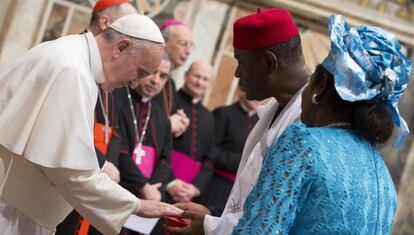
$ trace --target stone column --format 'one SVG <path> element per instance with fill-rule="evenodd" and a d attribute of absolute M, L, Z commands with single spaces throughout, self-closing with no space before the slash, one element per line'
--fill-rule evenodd
<path fill-rule="evenodd" d="M 17 1 L 5 0 L 8 6 L 3 13 L 3 1 L 0 13 L 0 27 L 5 25 L 8 27 L 1 28 L 1 37 L 2 41 L 0 59 L 0 72 L 14 63 L 16 59 L 33 46 L 34 40 L 38 32 L 40 22 L 44 12 L 44 8 L 49 0 L 23 0 Z M 4 16 L 3 21 L 1 16 Z M 7 18 L 7 25 L 5 23 Z"/>
<path fill-rule="evenodd" d="M 188 68 L 191 63 L 197 60 L 211 61 L 217 42 L 218 37 L 222 27 L 228 5 L 227 4 L 212 0 L 203 0 L 197 9 L 193 9 L 197 14 L 191 13 L 189 17 L 194 17 L 193 22 L 188 24 L 192 26 L 193 39 L 195 47 L 190 56 L 186 64 L 180 68 L 176 70 L 173 76 L 178 89 L 183 85 L 184 81 L 184 73 Z"/>

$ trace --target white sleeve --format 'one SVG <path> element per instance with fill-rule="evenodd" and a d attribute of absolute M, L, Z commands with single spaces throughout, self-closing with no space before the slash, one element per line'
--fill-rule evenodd
<path fill-rule="evenodd" d="M 238 212 L 238 213 L 222 215 L 221 217 L 216 217 L 208 215 L 205 216 L 204 223 L 204 229 L 205 235 L 230 235 L 237 224 L 239 220 L 242 216 L 244 212 Z"/>
<path fill-rule="evenodd" d="M 103 234 L 118 234 L 126 221 L 130 214 L 138 212 L 140 205 L 139 199 L 117 184 L 109 178 L 106 174 L 102 173 L 98 169 L 95 171 L 87 171 L 75 170 L 64 168 L 48 168 L 40 166 L 41 170 L 57 188 L 62 195 L 75 209 Z"/>

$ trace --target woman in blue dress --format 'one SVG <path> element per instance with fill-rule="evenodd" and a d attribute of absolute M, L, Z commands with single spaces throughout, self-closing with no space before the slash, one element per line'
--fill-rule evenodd
<path fill-rule="evenodd" d="M 331 51 L 322 64 L 318 66 L 302 96 L 302 123 L 293 123 L 270 148 L 266 156 L 256 185 L 252 190 L 245 203 L 243 216 L 234 230 L 232 234 L 389 234 L 397 205 L 396 191 L 387 168 L 375 144 L 387 142 L 394 131 L 397 135 L 395 147 L 403 143 L 408 134 L 408 128 L 398 111 L 397 104 L 406 87 L 411 69 L 411 63 L 402 53 L 398 42 L 390 35 L 378 28 L 368 27 L 350 28 L 342 16 L 331 16 L 329 20 L 329 30 L 331 42 Z"/>

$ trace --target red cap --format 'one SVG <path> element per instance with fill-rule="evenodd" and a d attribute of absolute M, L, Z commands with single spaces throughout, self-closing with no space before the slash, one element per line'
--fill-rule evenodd
<path fill-rule="evenodd" d="M 280 9 L 271 9 L 262 11 L 258 8 L 257 13 L 240 18 L 234 23 L 233 32 L 233 48 L 240 50 L 250 50 L 267 47 L 279 44 L 288 40 L 299 34 L 299 30 L 292 18 L 292 17 L 289 11 Z"/>
<path fill-rule="evenodd" d="M 163 23 L 160 27 L 160 31 L 162 31 L 172 26 L 177 25 L 183 25 L 183 22 L 179 20 L 175 19 L 169 19 L 163 22 Z"/>
<path fill-rule="evenodd" d="M 123 3 L 129 3 L 129 0 L 98 0 L 93 8 L 93 12 L 101 11 L 106 9 L 110 7 L 115 5 L 119 5 Z"/>

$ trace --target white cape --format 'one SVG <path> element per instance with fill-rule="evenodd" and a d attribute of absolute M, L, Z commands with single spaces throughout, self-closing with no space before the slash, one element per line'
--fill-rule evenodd
<path fill-rule="evenodd" d="M 38 45 L 24 54 L 14 66 L 0 76 L 0 128 L 0 144 L 16 154 L 24 157 L 30 161 L 46 167 L 60 167 L 81 170 L 95 170 L 98 166 L 94 149 L 92 132 L 94 119 L 93 114 L 97 98 L 97 90 L 96 83 L 104 80 L 101 60 L 97 44 L 91 33 L 87 33 L 90 49 L 89 53 L 84 35 L 72 35 Z M 90 68 L 88 54 L 90 53 L 92 58 Z"/>

